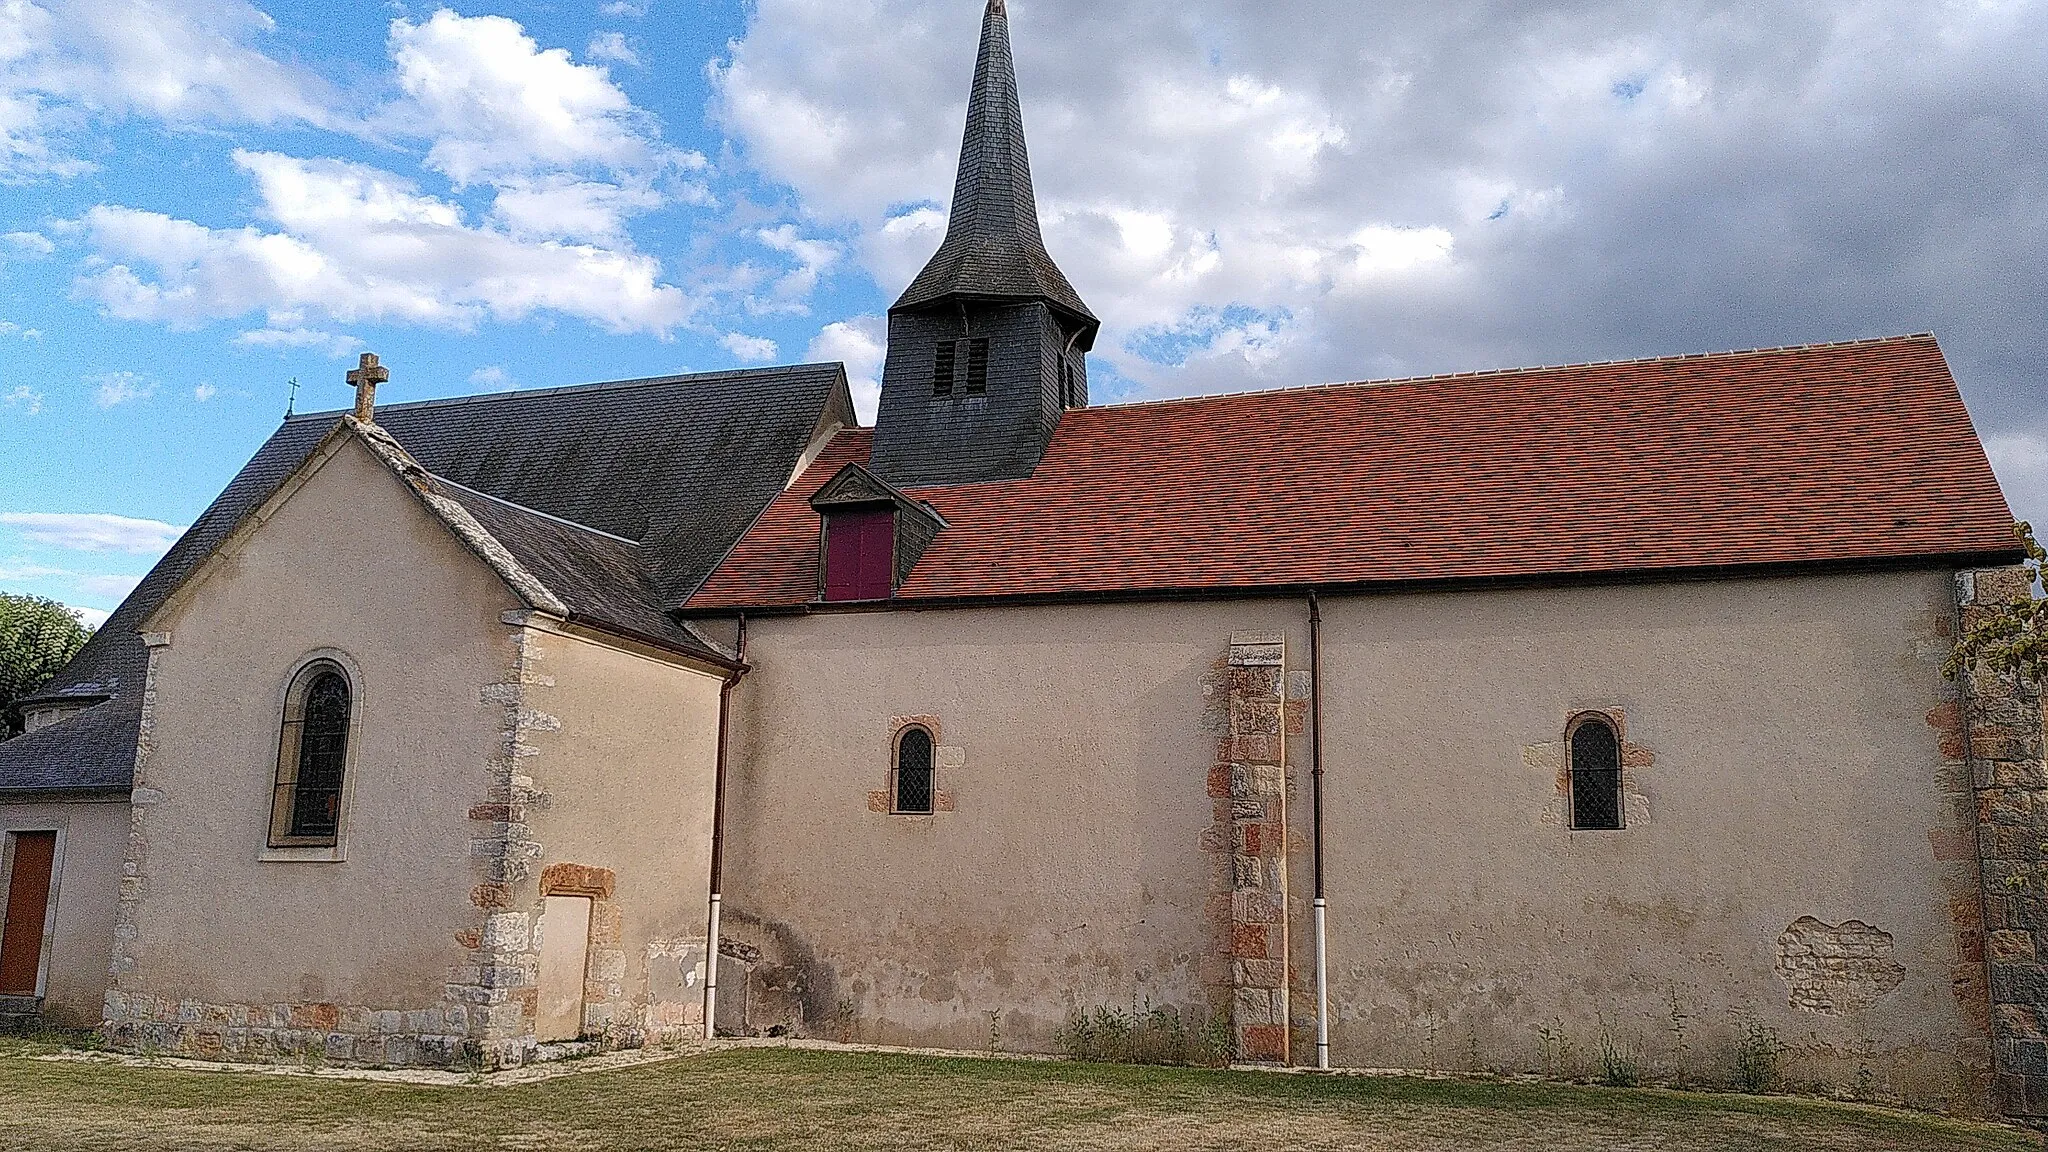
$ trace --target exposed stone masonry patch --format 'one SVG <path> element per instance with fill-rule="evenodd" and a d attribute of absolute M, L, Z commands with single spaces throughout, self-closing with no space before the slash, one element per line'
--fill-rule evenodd
<path fill-rule="evenodd" d="M 1220 892 L 1212 904 L 1220 954 L 1228 966 L 1219 982 L 1227 1004 L 1240 1060 L 1283 1062 L 1288 1058 L 1290 1009 L 1287 869 L 1285 641 L 1278 633 L 1246 633 L 1233 636 L 1228 655 L 1212 678 L 1210 708 L 1219 739 L 1207 783 L 1214 819 L 1203 846 L 1219 861 Z"/>
<path fill-rule="evenodd" d="M 136 764 L 132 780 L 130 829 L 118 894 L 110 973 L 110 988 L 105 999 L 105 1019 L 112 1023 L 117 992 L 131 991 L 137 965 L 131 948 L 137 936 L 139 904 L 145 894 L 148 863 L 148 820 L 155 806 L 164 799 L 164 794 L 154 787 L 149 773 L 155 748 L 154 735 L 158 677 L 162 650 L 170 644 L 171 636 L 161 633 L 145 633 L 143 639 L 149 653 L 141 699 Z"/>
<path fill-rule="evenodd" d="M 2007 1115 L 2048 1116 L 2048 770 L 2044 770 L 2043 723 L 2040 692 L 1987 669 L 1965 676 L 1959 725 L 1943 730 L 1946 749 L 1964 754 L 1976 800 L 1976 831 L 1998 1104 Z M 2032 595 L 2026 569 L 2010 568 L 1960 573 L 1955 580 L 1960 626 L 1967 631 L 2000 605 Z"/>
<path fill-rule="evenodd" d="M 463 963 L 452 970 L 445 992 L 447 1002 L 465 1007 L 469 1024 L 468 1036 L 482 1064 L 489 1069 L 520 1066 L 533 1054 L 537 1013 L 539 949 L 534 929 L 540 903 L 534 879 L 543 848 L 533 836 L 529 817 L 548 806 L 548 795 L 535 783 L 530 762 L 539 753 L 532 736 L 561 729 L 560 719 L 531 707 L 530 689 L 553 686 L 554 679 L 539 669 L 545 658 L 538 631 L 522 627 L 515 632 L 515 657 L 505 681 L 482 688 L 480 700 L 503 708 L 500 750 L 487 763 L 490 782 L 482 802 L 468 812 L 473 825 L 468 852 L 479 882 L 472 890 L 472 902 L 482 915 L 479 923 L 456 934 L 456 942 L 468 952 Z"/>
<path fill-rule="evenodd" d="M 1871 1007 L 1902 984 L 1907 970 L 1892 959 L 1895 941 L 1889 933 L 1856 920 L 1832 926 L 1812 917 L 1803 917 L 1789 926 L 1777 941 L 1775 971 L 1789 986 L 1791 1007 L 1830 1016 L 1839 1016 Z"/>

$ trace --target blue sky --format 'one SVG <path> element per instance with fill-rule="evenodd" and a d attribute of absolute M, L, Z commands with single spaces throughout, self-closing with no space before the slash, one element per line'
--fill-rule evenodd
<path fill-rule="evenodd" d="M 881 314 L 942 229 L 981 4 L 967 0 L 668 0 L 351 5 L 223 0 L 0 0 L 0 586 L 107 611 L 277 425 L 295 376 L 300 411 L 344 407 L 355 352 L 374 349 L 394 372 L 384 402 L 814 358 L 844 360 L 865 398 L 879 367 Z M 1013 0 L 1011 8 L 1048 243 L 1105 323 L 1097 397 L 1112 399 L 1935 331 L 1940 334 L 2017 509 L 2048 520 L 2048 408 L 2037 367 L 2048 355 L 2048 6 L 2036 0 L 1868 1 L 1808 12 L 1731 3 L 1709 21 L 1681 3 L 1536 5 L 1461 13 L 1357 0 L 1294 0 L 1250 10 L 1229 0 Z"/>

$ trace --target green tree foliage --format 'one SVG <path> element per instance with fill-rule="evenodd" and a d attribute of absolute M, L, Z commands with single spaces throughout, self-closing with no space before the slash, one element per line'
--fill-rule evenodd
<path fill-rule="evenodd" d="M 17 733 L 20 720 L 14 710 L 15 701 L 32 695 L 49 681 L 76 654 L 91 634 L 67 608 L 54 600 L 0 592 L 0 739 Z"/>
<path fill-rule="evenodd" d="M 1964 633 L 1943 669 L 1951 679 L 1981 667 L 2037 685 L 2048 683 L 2048 601 L 2038 597 L 2008 604 L 1991 613 Z M 2017 524 L 2014 531 L 2029 555 L 2028 565 L 2038 587 L 2048 560 L 2048 553 L 2035 538 L 2030 523 Z"/>

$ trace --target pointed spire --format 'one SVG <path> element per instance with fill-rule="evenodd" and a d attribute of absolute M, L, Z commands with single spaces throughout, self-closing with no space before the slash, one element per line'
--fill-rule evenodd
<path fill-rule="evenodd" d="M 1042 238 L 1031 175 L 1004 0 L 988 0 L 947 234 L 939 250 L 895 305 L 895 310 L 921 307 L 948 298 L 1043 300 L 1082 326 L 1089 344 L 1099 324 L 1048 253 Z"/>

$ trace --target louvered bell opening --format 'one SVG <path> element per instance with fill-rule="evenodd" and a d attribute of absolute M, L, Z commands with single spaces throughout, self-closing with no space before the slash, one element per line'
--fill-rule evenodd
<path fill-rule="evenodd" d="M 953 341 L 947 340 L 939 343 L 935 351 L 934 361 L 933 396 L 947 397 L 952 395 L 954 390 L 956 363 L 956 346 Z"/>

